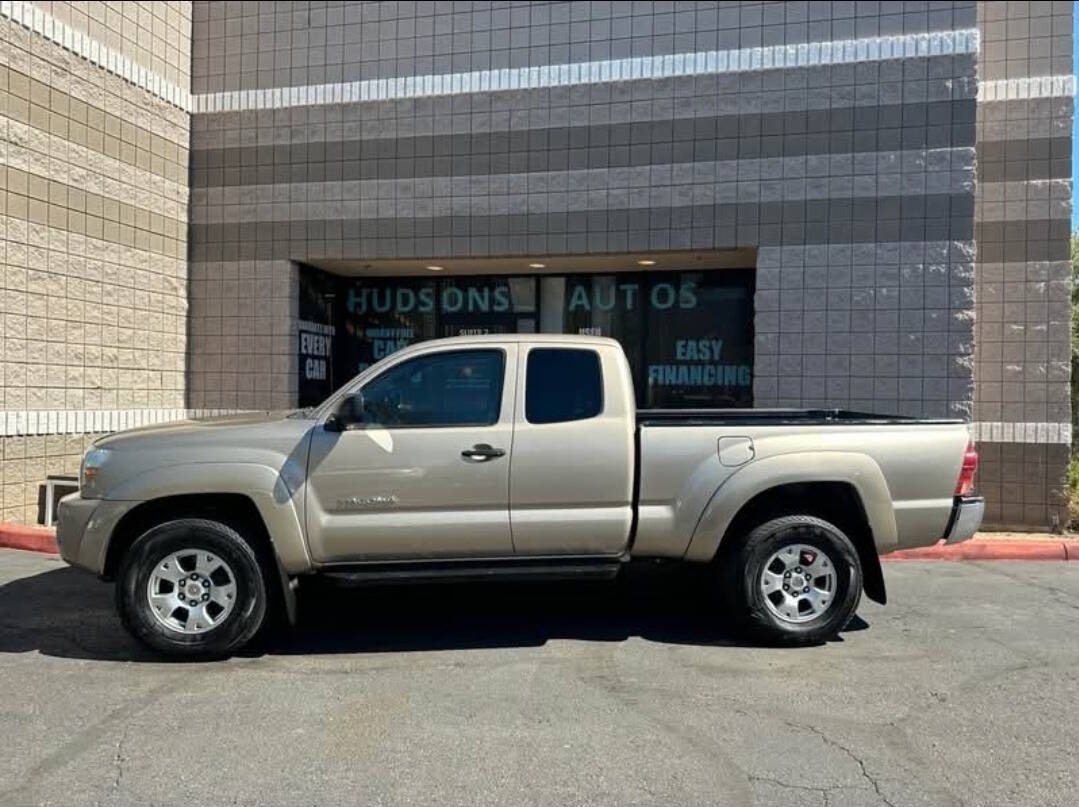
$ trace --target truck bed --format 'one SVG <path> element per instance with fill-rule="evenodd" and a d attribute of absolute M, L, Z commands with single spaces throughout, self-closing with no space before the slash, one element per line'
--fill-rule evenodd
<path fill-rule="evenodd" d="M 867 516 L 885 525 L 875 531 L 878 552 L 928 544 L 944 536 L 953 507 L 953 495 L 969 433 L 966 423 L 959 419 L 923 419 L 835 409 L 718 409 L 684 410 L 644 409 L 637 412 L 637 523 L 632 552 L 639 556 L 674 555 L 696 559 L 702 542 L 691 537 L 712 536 L 721 528 L 711 520 L 726 518 L 761 490 L 811 479 L 826 482 L 845 479 L 866 508 Z"/>

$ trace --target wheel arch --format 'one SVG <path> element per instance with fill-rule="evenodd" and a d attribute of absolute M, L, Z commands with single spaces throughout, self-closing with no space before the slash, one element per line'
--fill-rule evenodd
<path fill-rule="evenodd" d="M 161 497 L 142 502 L 127 512 L 117 524 L 108 543 L 102 575 L 104 579 L 114 579 L 123 557 L 134 542 L 147 531 L 155 526 L 180 518 L 203 518 L 224 523 L 251 540 L 252 546 L 271 580 L 276 579 L 280 585 L 270 586 L 273 599 L 283 606 L 290 623 L 295 623 L 296 611 L 295 597 L 290 582 L 263 517 L 255 501 L 247 495 L 239 493 L 195 493 Z"/>
<path fill-rule="evenodd" d="M 720 539 L 716 554 L 720 558 L 735 548 L 739 540 L 750 532 L 755 526 L 779 517 L 795 515 L 813 516 L 832 523 L 849 537 L 857 550 L 863 573 L 863 589 L 869 598 L 881 604 L 886 603 L 886 592 L 883 575 L 872 528 L 861 497 L 853 484 L 843 481 L 811 481 L 781 484 L 761 491 L 744 503 L 729 521 Z"/>

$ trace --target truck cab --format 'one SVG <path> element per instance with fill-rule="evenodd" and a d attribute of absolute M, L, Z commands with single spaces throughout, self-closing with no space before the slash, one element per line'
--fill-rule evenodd
<path fill-rule="evenodd" d="M 470 339 L 434 342 L 392 358 L 373 376 L 362 377 L 324 405 L 317 416 L 328 418 L 330 427 L 313 431 L 306 484 L 305 521 L 312 558 L 319 564 L 421 558 L 501 558 L 513 556 L 620 556 L 628 550 L 633 520 L 634 444 L 634 400 L 625 357 L 619 345 L 610 339 L 531 336 L 517 340 Z"/>

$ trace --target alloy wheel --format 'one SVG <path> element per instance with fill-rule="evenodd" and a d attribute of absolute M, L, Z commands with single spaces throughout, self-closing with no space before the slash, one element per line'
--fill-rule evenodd
<path fill-rule="evenodd" d="M 764 566 L 760 576 L 759 585 L 766 606 L 775 617 L 783 621 L 796 624 L 808 622 L 821 616 L 832 607 L 835 599 L 837 579 L 834 561 L 824 552 L 813 545 L 797 543 L 785 546 L 774 553 Z"/>
<path fill-rule="evenodd" d="M 201 549 L 192 548 L 174 552 L 161 559 L 154 567 L 147 585 L 147 595 L 151 612 L 160 623 L 171 630 L 188 635 L 202 634 L 222 624 L 234 608 L 237 594 L 235 575 L 227 563 L 214 553 Z"/>

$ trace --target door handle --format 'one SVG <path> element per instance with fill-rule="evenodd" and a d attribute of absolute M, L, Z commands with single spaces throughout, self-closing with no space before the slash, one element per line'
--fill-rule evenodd
<path fill-rule="evenodd" d="M 495 448 L 487 444 L 482 443 L 474 445 L 472 448 L 462 450 L 461 455 L 467 459 L 479 461 L 485 461 L 505 455 L 505 450 L 500 448 Z"/>

